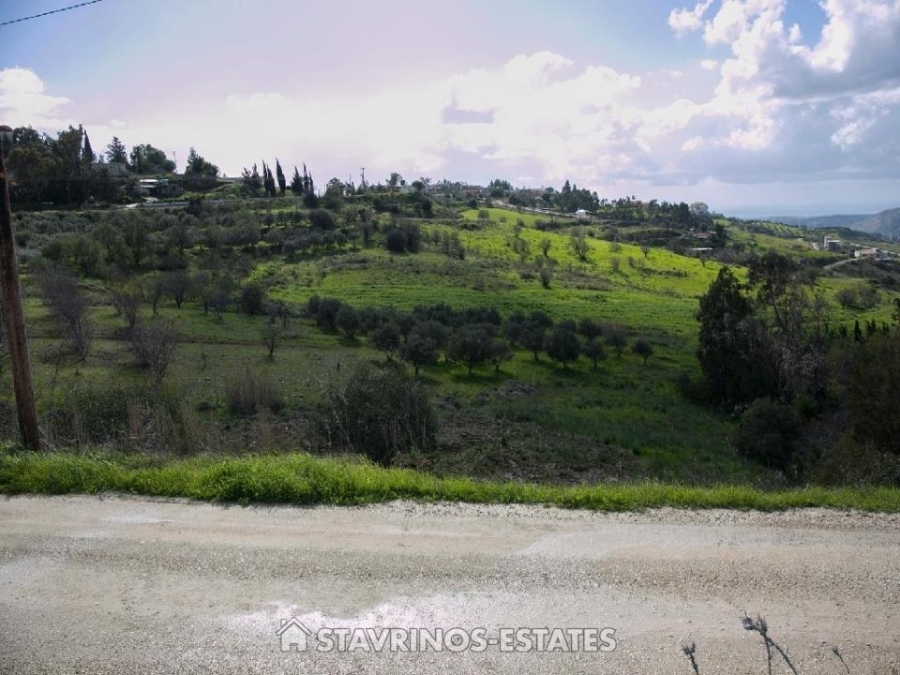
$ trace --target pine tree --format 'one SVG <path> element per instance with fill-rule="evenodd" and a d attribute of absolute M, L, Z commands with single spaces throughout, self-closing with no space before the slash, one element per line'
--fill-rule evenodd
<path fill-rule="evenodd" d="M 105 154 L 108 162 L 126 164 L 127 162 L 127 153 L 124 145 L 117 136 L 114 136 L 111 142 L 108 146 Z"/>
<path fill-rule="evenodd" d="M 242 171 L 242 181 L 244 190 L 247 195 L 254 197 L 258 196 L 258 192 L 262 185 L 262 180 L 259 174 L 257 165 L 254 163 L 251 170 L 244 168 Z"/>
<path fill-rule="evenodd" d="M 200 175 L 212 177 L 217 177 L 219 170 L 217 166 L 209 162 L 198 153 L 192 146 L 189 151 L 185 174 L 188 175 Z"/>
<path fill-rule="evenodd" d="M 278 159 L 276 157 L 276 172 L 278 187 L 282 198 L 285 194 L 286 190 L 286 180 L 282 168 Z"/>

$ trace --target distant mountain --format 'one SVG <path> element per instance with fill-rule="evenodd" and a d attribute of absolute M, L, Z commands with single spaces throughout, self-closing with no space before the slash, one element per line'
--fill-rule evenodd
<path fill-rule="evenodd" d="M 896 208 L 883 211 L 871 216 L 852 229 L 859 229 L 863 231 L 876 233 L 891 238 L 895 238 L 900 237 L 900 208 Z"/>
<path fill-rule="evenodd" d="M 865 221 L 873 216 L 870 214 L 859 214 L 855 215 L 833 215 L 809 217 L 785 216 L 776 216 L 769 219 L 772 221 L 782 223 L 788 225 L 800 226 L 812 229 L 829 228 L 842 228 L 857 229 L 856 225 Z"/>
<path fill-rule="evenodd" d="M 845 228 L 872 234 L 877 234 L 890 238 L 900 237 L 900 207 L 883 211 L 876 214 L 836 215 L 809 217 L 798 217 L 792 216 L 772 217 L 771 221 L 814 229 L 829 228 Z"/>

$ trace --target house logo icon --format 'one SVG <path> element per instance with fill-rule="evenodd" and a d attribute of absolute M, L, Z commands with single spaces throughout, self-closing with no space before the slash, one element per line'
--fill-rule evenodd
<path fill-rule="evenodd" d="M 314 636 L 314 632 L 306 626 L 296 617 L 292 617 L 289 619 L 282 619 L 280 627 L 275 634 L 281 639 L 281 652 L 289 652 L 293 646 L 297 652 L 307 651 L 309 640 Z"/>

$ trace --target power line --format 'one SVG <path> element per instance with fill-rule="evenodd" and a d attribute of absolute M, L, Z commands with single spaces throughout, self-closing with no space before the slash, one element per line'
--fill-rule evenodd
<path fill-rule="evenodd" d="M 102 0 L 88 0 L 88 1 L 62 8 L 53 10 L 39 14 L 3 22 L 0 22 L 0 27 L 43 17 L 53 14 L 72 10 L 104 1 Z"/>

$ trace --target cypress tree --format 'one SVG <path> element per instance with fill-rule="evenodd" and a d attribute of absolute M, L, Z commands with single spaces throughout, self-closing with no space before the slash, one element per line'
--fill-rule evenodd
<path fill-rule="evenodd" d="M 295 168 L 293 176 L 290 187 L 293 194 L 297 196 L 302 196 L 303 192 L 303 181 L 295 164 Z"/>
<path fill-rule="evenodd" d="M 276 157 L 276 172 L 278 187 L 282 198 L 285 194 L 286 190 L 286 180 L 282 168 L 278 159 Z"/>
<path fill-rule="evenodd" d="M 89 168 L 91 164 L 96 160 L 96 156 L 92 149 L 90 141 L 87 132 L 84 130 L 84 144 L 82 158 L 84 165 Z"/>

